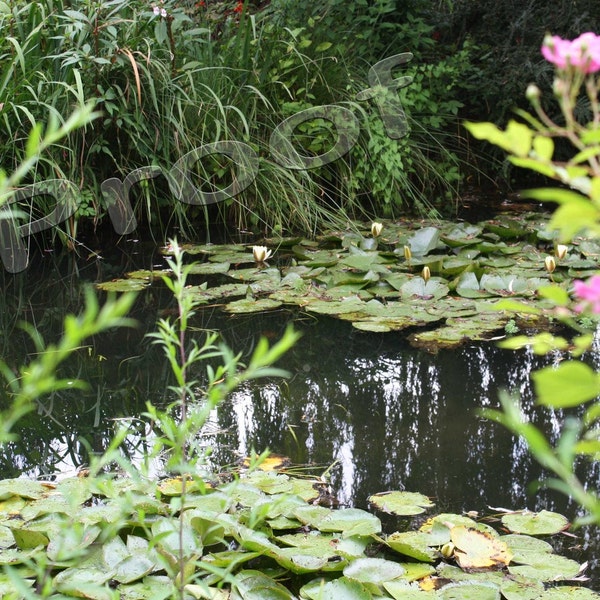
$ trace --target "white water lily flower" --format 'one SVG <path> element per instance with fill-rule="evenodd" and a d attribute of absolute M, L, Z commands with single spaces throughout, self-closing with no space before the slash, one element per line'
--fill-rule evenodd
<path fill-rule="evenodd" d="M 371 233 L 373 237 L 378 237 L 381 233 L 383 228 L 383 224 L 379 222 L 373 222 L 371 226 Z"/>
<path fill-rule="evenodd" d="M 256 262 L 261 263 L 265 261 L 272 255 L 272 251 L 265 246 L 253 246 L 252 250 L 254 259 Z"/>
<path fill-rule="evenodd" d="M 431 274 L 429 266 L 425 265 L 422 270 L 422 274 L 421 275 L 422 279 L 426 282 L 428 282 L 431 276 Z"/>
<path fill-rule="evenodd" d="M 545 267 L 548 273 L 553 273 L 556 268 L 556 263 L 554 257 L 547 255 L 544 262 L 545 263 Z"/>

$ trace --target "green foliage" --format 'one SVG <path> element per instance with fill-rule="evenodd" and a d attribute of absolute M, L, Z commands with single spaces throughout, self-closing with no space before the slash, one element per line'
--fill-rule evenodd
<path fill-rule="evenodd" d="M 415 210 L 423 214 L 442 209 L 454 197 L 461 178 L 455 150 L 446 133 L 452 128 L 459 105 L 452 97 L 471 53 L 468 47 L 449 54 L 437 52 L 430 25 L 409 13 L 401 23 L 392 1 L 346 3 L 332 1 L 320 6 L 276 1 L 257 12 L 252 3 L 212 2 L 185 8 L 169 2 L 150 5 L 142 0 L 102 2 L 78 0 L 75 4 L 41 0 L 31 4 L 18 0 L 0 12 L 0 28 L 8 34 L 0 40 L 0 113 L 6 136 L 0 147 L 0 164 L 9 172 L 26 154 L 26 129 L 69 113 L 72 106 L 90 103 L 103 114 L 95 123 L 70 134 L 63 145 L 47 153 L 30 179 L 40 181 L 56 177 L 74 182 L 79 191 L 80 209 L 63 234 L 66 239 L 75 235 L 79 219 L 96 224 L 106 219 L 106 206 L 99 187 L 104 179 L 124 176 L 147 164 L 167 172 L 184 154 L 211 141 L 234 140 L 249 144 L 259 154 L 259 171 L 255 183 L 234 198 L 216 207 L 187 206 L 175 200 L 163 176 L 142 182 L 132 187 L 131 196 L 137 218 L 165 232 L 174 219 L 184 233 L 200 220 L 220 218 L 237 227 L 279 233 L 287 229 L 313 233 L 325 223 L 343 224 L 347 215 L 360 215 L 365 209 L 391 215 Z M 365 119 L 362 143 L 352 154 L 324 167 L 308 171 L 290 171 L 269 156 L 269 135 L 284 118 L 302 109 L 329 104 L 347 105 L 366 85 L 367 68 L 382 58 L 408 49 L 416 55 L 410 70 L 415 84 L 402 95 L 414 127 L 410 137 L 395 143 L 380 130 L 376 106 L 363 104 Z M 203 190 L 223 189 L 235 179 L 236 168 L 228 158 L 211 156 L 197 162 L 190 183 Z M 332 141 L 326 127 L 308 123 L 298 133 L 298 142 L 317 155 Z M 21 208 L 37 217 L 52 210 L 48 198 L 40 195 Z M 391 43 L 402 38 L 402 48 Z"/>
<path fill-rule="evenodd" d="M 354 508 L 331 509 L 318 504 L 326 483 L 321 477 L 294 478 L 285 473 L 258 469 L 234 475 L 234 481 L 172 478 L 157 483 L 132 472 L 126 477 L 113 476 L 69 478 L 55 484 L 18 480 L 0 481 L 0 542 L 5 570 L 0 576 L 0 593 L 8 600 L 36 598 L 211 598 L 217 600 L 267 598 L 285 599 L 334 597 L 395 599 L 454 598 L 459 591 L 474 594 L 487 590 L 488 595 L 468 597 L 524 597 L 577 577 L 583 567 L 574 561 L 553 553 L 550 544 L 533 536 L 547 536 L 562 532 L 569 522 L 557 513 L 519 511 L 485 519 L 503 529 L 502 535 L 487 523 L 454 513 L 429 514 L 427 521 L 406 523 L 389 535 L 382 533 L 382 523 L 374 513 Z M 420 507 L 409 515 L 434 507 L 429 498 L 408 491 L 374 495 L 373 501 L 387 498 L 402 511 L 416 501 Z M 564 599 L 575 589 L 581 590 L 574 598 L 598 598 L 597 594 L 578 586 L 561 586 Z"/>

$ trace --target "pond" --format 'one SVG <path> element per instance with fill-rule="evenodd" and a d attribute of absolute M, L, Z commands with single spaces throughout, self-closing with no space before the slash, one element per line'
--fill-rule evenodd
<path fill-rule="evenodd" d="M 268 449 L 289 458 L 292 464 L 311 465 L 311 473 L 329 473 L 335 501 L 345 506 L 365 507 L 370 494 L 399 488 L 431 495 L 438 511 L 475 511 L 488 514 L 499 508 L 558 510 L 573 519 L 577 509 L 562 497 L 543 489 L 535 492 L 530 485 L 543 475 L 522 444 L 499 426 L 477 416 L 481 407 L 496 407 L 502 389 L 522 398 L 524 411 L 550 434 L 558 432 L 561 414 L 537 413 L 533 405 L 530 372 L 554 359 L 499 349 L 493 342 L 471 343 L 434 354 L 410 347 L 403 332 L 375 333 L 357 331 L 349 323 L 307 314 L 297 307 L 252 315 L 226 316 L 215 306 L 199 310 L 194 320 L 194 335 L 201 339 L 206 329 L 216 329 L 235 352 L 248 356 L 260 336 L 276 340 L 291 321 L 302 334 L 300 342 L 279 364 L 291 374 L 287 380 L 268 380 L 244 385 L 213 413 L 206 427 L 206 443 L 213 447 L 211 461 L 218 467 L 229 465 L 253 452 Z M 88 462 L 89 452 L 102 452 L 114 430 L 115 420 L 142 415 L 147 400 L 160 404 L 168 400 L 169 372 L 158 351 L 144 335 L 153 330 L 157 318 L 169 313 L 174 305 L 164 287 L 155 283 L 139 295 L 133 314 L 138 327 L 120 330 L 90 341 L 65 367 L 63 375 L 89 381 L 88 390 L 55 393 L 41 401 L 37 411 L 25 417 L 16 432 L 21 436 L 0 454 L 0 477 L 58 477 L 71 474 Z M 36 254 L 29 269 L 18 275 L 3 274 L 2 320 L 4 361 L 13 369 L 24 360 L 32 346 L 18 325 L 21 320 L 35 325 L 47 341 L 56 340 L 64 314 L 81 309 L 83 282 L 104 281 L 136 268 L 164 268 L 164 259 L 156 247 L 131 239 L 97 241 L 108 249 L 101 259 L 93 240 L 76 255 L 57 252 Z M 594 589 L 600 589 L 600 532 L 590 527 L 563 539 L 565 553 L 581 561 L 588 560 Z M 128 447 L 134 460 L 142 449 L 142 440 L 133 436 Z M 592 484 L 600 478 L 597 466 L 588 466 L 585 475 Z M 598 363 L 600 351 L 590 359 Z"/>

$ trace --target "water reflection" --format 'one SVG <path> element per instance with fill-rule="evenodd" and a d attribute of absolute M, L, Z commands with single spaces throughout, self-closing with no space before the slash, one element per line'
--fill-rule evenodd
<path fill-rule="evenodd" d="M 487 506 L 559 510 L 574 517 L 576 507 L 547 491 L 530 494 L 530 483 L 543 475 L 521 441 L 515 439 L 501 427 L 477 416 L 477 409 L 497 406 L 500 389 L 522 398 L 524 414 L 554 437 L 559 431 L 562 414 L 536 410 L 533 402 L 530 375 L 532 370 L 553 361 L 553 357 L 541 359 L 528 352 L 505 352 L 492 344 L 477 344 L 433 355 L 408 347 L 402 334 L 370 334 L 354 331 L 349 324 L 326 319 L 317 322 L 296 311 L 248 318 L 226 317 L 208 310 L 200 311 L 194 324 L 200 337 L 202 328 L 217 328 L 234 351 L 248 355 L 260 336 L 279 337 L 291 319 L 304 334 L 300 342 L 281 362 L 291 375 L 289 381 L 248 382 L 212 413 L 206 428 L 207 442 L 214 443 L 213 462 L 224 466 L 251 452 L 267 449 L 290 457 L 294 463 L 318 465 L 317 470 L 331 467 L 332 483 L 341 504 L 365 506 L 368 495 L 385 490 L 406 488 L 433 496 L 439 510 L 485 510 Z M 103 452 L 114 432 L 115 419 L 140 415 L 148 399 L 160 404 L 168 400 L 169 371 L 144 337 L 170 300 L 154 289 L 139 299 L 134 315 L 140 324 L 136 330 L 115 332 L 89 342 L 64 369 L 64 374 L 90 381 L 87 392 L 63 391 L 42 400 L 38 411 L 26 416 L 19 428 L 20 438 L 0 452 L 0 477 L 12 477 L 23 473 L 34 476 L 70 472 L 89 462 L 89 453 Z M 67 270 L 62 278 L 44 279 L 44 285 L 15 277 L 6 282 L 2 308 L 3 356 L 11 364 L 18 365 L 31 346 L 15 324 L 22 319 L 41 327 L 45 338 L 53 340 L 66 310 L 78 310 L 83 300 L 78 280 L 87 273 L 92 281 L 98 274 L 98 265 Z M 140 461 L 148 431 L 140 420 L 138 434 L 130 437 L 128 455 Z M 597 528 L 585 530 L 583 541 L 590 548 L 600 548 Z M 585 474 L 591 486 L 600 480 L 598 465 L 589 468 Z M 596 346 L 593 361 L 600 367 L 600 346 Z M 151 471 L 161 470 L 158 462 Z"/>

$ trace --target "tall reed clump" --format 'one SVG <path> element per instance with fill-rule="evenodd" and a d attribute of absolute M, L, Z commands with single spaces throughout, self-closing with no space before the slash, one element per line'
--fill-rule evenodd
<path fill-rule="evenodd" d="M 135 169 L 151 165 L 164 175 L 183 155 L 207 143 L 227 140 L 247 143 L 259 154 L 260 166 L 256 180 L 247 190 L 217 207 L 187 206 L 173 198 L 166 177 L 157 177 L 130 190 L 136 213 L 165 234 L 174 217 L 181 228 L 221 214 L 230 223 L 268 232 L 294 229 L 313 232 L 326 220 L 335 220 L 339 213 L 323 204 L 318 183 L 310 172 L 291 172 L 270 157 L 268 143 L 270 132 L 283 118 L 280 96 L 295 94 L 295 88 L 278 80 L 278 70 L 290 46 L 284 39 L 294 37 L 245 10 L 227 11 L 218 18 L 200 6 L 193 11 L 168 1 L 152 5 L 139 0 L 85 1 L 68 2 L 45 0 L 30 3 L 14 0 L 0 16 L 0 30 L 6 33 L 0 40 L 0 115 L 7 135 L 0 146 L 0 164 L 9 171 L 24 157 L 26 129 L 53 116 L 61 120 L 74 107 L 92 101 L 103 118 L 67 136 L 62 146 L 49 152 L 31 175 L 30 182 L 56 178 L 72 180 L 79 190 L 79 210 L 64 234 L 74 237 L 77 223 L 82 217 L 96 224 L 106 217 L 106 206 L 99 187 L 104 179 L 125 176 Z M 194 185 L 203 190 L 222 189 L 236 177 L 236 165 L 224 156 L 214 155 L 198 162 L 190 176 Z M 23 208 L 28 214 L 48 214 L 53 201 L 40 195 Z M 298 64 L 287 66 L 299 73 L 320 68 L 316 61 L 308 65 L 300 54 L 293 55 Z"/>

